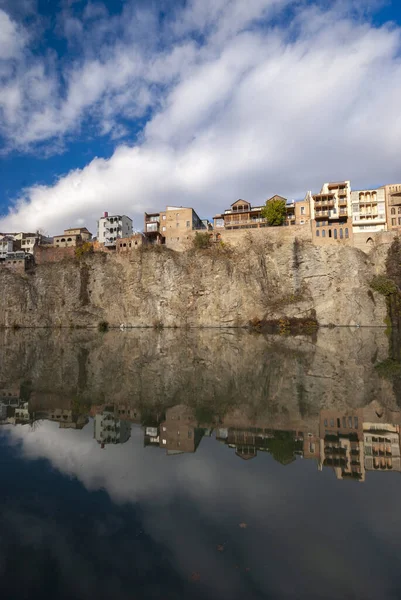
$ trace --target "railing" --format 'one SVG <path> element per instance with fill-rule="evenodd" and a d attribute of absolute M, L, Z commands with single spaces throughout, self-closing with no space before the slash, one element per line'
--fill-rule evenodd
<path fill-rule="evenodd" d="M 267 223 L 266 219 L 262 218 L 258 218 L 260 219 L 244 220 L 229 220 L 225 221 L 225 227 L 243 225 L 258 225 L 258 223 Z"/>
<path fill-rule="evenodd" d="M 315 218 L 318 218 L 329 217 L 329 211 L 315 211 Z"/>

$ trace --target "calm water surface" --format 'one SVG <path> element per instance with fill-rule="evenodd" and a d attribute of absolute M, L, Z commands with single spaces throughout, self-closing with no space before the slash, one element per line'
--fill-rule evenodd
<path fill-rule="evenodd" d="M 84 331 L 0 331 L 0 471 L 1 475 L 0 542 L 1 598 L 112 599 L 220 599 L 390 599 L 401 598 L 401 471 L 400 454 L 401 392 L 397 342 L 389 340 L 383 330 L 322 330 L 315 338 L 262 336 L 240 331 L 168 331 L 138 330 L 103 334 Z"/>

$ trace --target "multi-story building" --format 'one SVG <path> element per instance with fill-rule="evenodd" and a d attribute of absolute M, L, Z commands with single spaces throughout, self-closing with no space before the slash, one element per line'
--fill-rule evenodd
<path fill-rule="evenodd" d="M 210 228 L 206 223 L 207 220 L 202 220 L 193 208 L 185 207 L 167 206 L 165 211 L 149 213 L 145 213 L 144 232 L 151 243 L 164 243 L 168 246 L 173 247 L 185 241 L 188 237 L 188 233 L 192 231 L 206 231 Z"/>
<path fill-rule="evenodd" d="M 309 223 L 310 221 L 311 192 L 308 192 L 303 200 L 297 200 L 287 201 L 286 206 L 287 215 L 285 225 L 303 225 Z"/>
<path fill-rule="evenodd" d="M 86 241 L 91 241 L 92 235 L 87 228 L 72 228 L 64 230 L 63 234 L 55 236 L 53 239 L 53 245 L 56 247 L 74 247 L 82 245 Z"/>
<path fill-rule="evenodd" d="M 378 189 L 351 191 L 352 221 L 353 233 L 365 233 L 382 231 L 386 230 L 385 190 L 379 187 Z"/>
<path fill-rule="evenodd" d="M 319 194 L 311 195 L 311 204 L 312 241 L 317 244 L 324 245 L 339 242 L 351 244 L 353 239 L 351 211 L 351 190 L 350 181 L 344 181 L 335 183 L 325 183 L 322 188 Z"/>
<path fill-rule="evenodd" d="M 390 184 L 382 186 L 383 191 L 384 189 L 386 210 L 387 227 L 388 231 L 401 229 L 401 184 Z"/>
<path fill-rule="evenodd" d="M 30 233 L 20 232 L 15 235 L 14 239 L 20 241 L 21 246 L 21 250 L 22 250 L 28 253 L 33 254 L 35 245 L 49 244 L 53 244 L 53 238 L 39 233 Z"/>
<path fill-rule="evenodd" d="M 125 215 L 111 215 L 107 212 L 104 212 L 103 216 L 97 221 L 97 238 L 98 242 L 107 246 L 112 247 L 116 246 L 117 239 L 122 238 L 126 238 L 132 236 L 133 230 L 133 223 L 132 219 Z"/>

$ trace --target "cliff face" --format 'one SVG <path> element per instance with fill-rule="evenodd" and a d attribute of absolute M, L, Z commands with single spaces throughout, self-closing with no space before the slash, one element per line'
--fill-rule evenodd
<path fill-rule="evenodd" d="M 369 281 L 382 269 L 387 248 L 383 247 L 368 256 L 354 247 L 316 247 L 305 241 L 282 244 L 255 237 L 250 234 L 241 248 L 233 250 L 209 250 L 178 253 L 164 249 L 152 248 L 123 255 L 96 253 L 80 260 L 74 259 L 39 265 L 31 272 L 21 275 L 0 269 L 0 326 L 95 326 L 102 320 L 114 325 L 151 326 L 158 323 L 167 326 L 223 326 L 244 325 L 254 318 L 307 317 L 314 314 L 320 324 L 355 325 L 383 325 L 386 314 L 384 298 L 369 289 Z"/>

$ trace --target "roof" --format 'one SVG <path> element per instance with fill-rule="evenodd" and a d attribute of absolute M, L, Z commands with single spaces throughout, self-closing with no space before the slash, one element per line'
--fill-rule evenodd
<path fill-rule="evenodd" d="M 81 231 L 79 232 L 85 231 L 89 233 L 92 233 L 85 227 L 70 227 L 72 228 L 65 229 L 64 232 L 67 232 L 75 230 Z"/>

